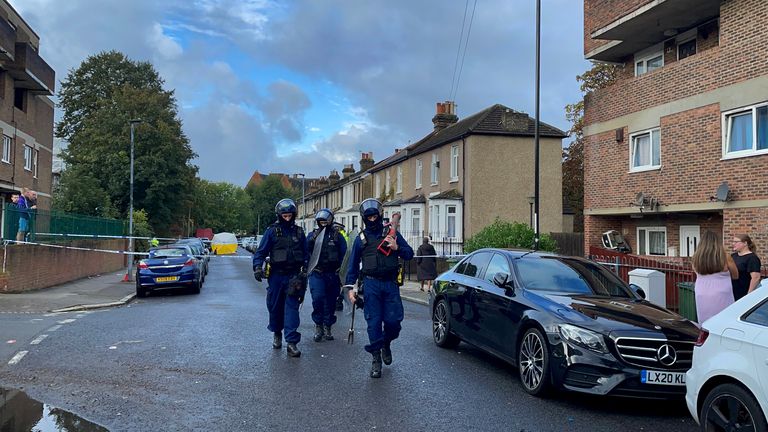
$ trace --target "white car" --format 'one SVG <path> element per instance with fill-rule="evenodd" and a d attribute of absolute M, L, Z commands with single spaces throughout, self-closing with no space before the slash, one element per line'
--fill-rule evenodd
<path fill-rule="evenodd" d="M 768 431 L 766 416 L 768 409 L 768 285 L 764 280 L 761 287 L 703 323 L 702 328 L 694 349 L 692 366 L 686 375 L 686 402 L 690 412 L 700 425 L 702 431 Z"/>

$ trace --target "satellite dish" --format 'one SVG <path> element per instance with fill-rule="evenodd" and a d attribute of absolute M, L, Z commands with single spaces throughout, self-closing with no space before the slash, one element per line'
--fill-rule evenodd
<path fill-rule="evenodd" d="M 728 183 L 724 181 L 717 189 L 716 194 L 716 198 L 718 201 L 722 201 L 724 202 L 729 200 L 730 189 Z"/>
<path fill-rule="evenodd" d="M 635 204 L 638 206 L 644 206 L 645 202 L 645 197 L 643 193 L 644 192 L 638 192 L 636 195 L 635 200 Z"/>

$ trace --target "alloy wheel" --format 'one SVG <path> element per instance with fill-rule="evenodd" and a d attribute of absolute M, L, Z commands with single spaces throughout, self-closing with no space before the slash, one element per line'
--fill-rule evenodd
<path fill-rule="evenodd" d="M 524 338 L 520 348 L 520 373 L 522 382 L 525 387 L 530 390 L 534 390 L 538 388 L 544 374 L 544 355 L 542 342 L 538 335 L 534 332 L 530 332 Z"/>
<path fill-rule="evenodd" d="M 447 312 L 446 307 L 444 302 L 441 302 L 436 305 L 433 315 L 433 336 L 436 343 L 441 343 L 446 340 L 447 332 Z"/>
<path fill-rule="evenodd" d="M 716 398 L 707 408 L 706 421 L 704 430 L 709 431 L 737 431 L 752 432 L 757 431 L 754 419 L 751 413 L 742 400 L 730 393 L 724 393 Z"/>

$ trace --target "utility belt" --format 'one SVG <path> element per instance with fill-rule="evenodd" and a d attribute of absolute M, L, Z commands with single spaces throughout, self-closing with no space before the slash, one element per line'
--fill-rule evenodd
<path fill-rule="evenodd" d="M 284 275 L 297 274 L 301 271 L 301 267 L 279 267 L 269 264 L 267 265 L 266 276 L 268 277 L 272 274 Z"/>
<path fill-rule="evenodd" d="M 379 275 L 363 274 L 364 277 L 374 279 L 379 281 L 388 282 L 395 282 L 399 286 L 403 286 L 404 282 L 404 269 L 401 263 L 398 267 L 397 271 L 391 274 L 383 275 Z"/>

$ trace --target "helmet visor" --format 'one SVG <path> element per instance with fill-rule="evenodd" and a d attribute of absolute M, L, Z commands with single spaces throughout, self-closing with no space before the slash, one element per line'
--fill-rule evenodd
<path fill-rule="evenodd" d="M 315 217 L 315 220 L 319 222 L 320 221 L 331 222 L 333 218 L 333 215 L 330 210 L 326 209 L 320 209 L 322 210 L 318 211 Z"/>
<path fill-rule="evenodd" d="M 360 208 L 360 212 L 363 217 L 366 217 L 374 215 L 382 215 L 382 206 L 380 202 L 374 199 L 367 199 L 361 203 Z"/>

